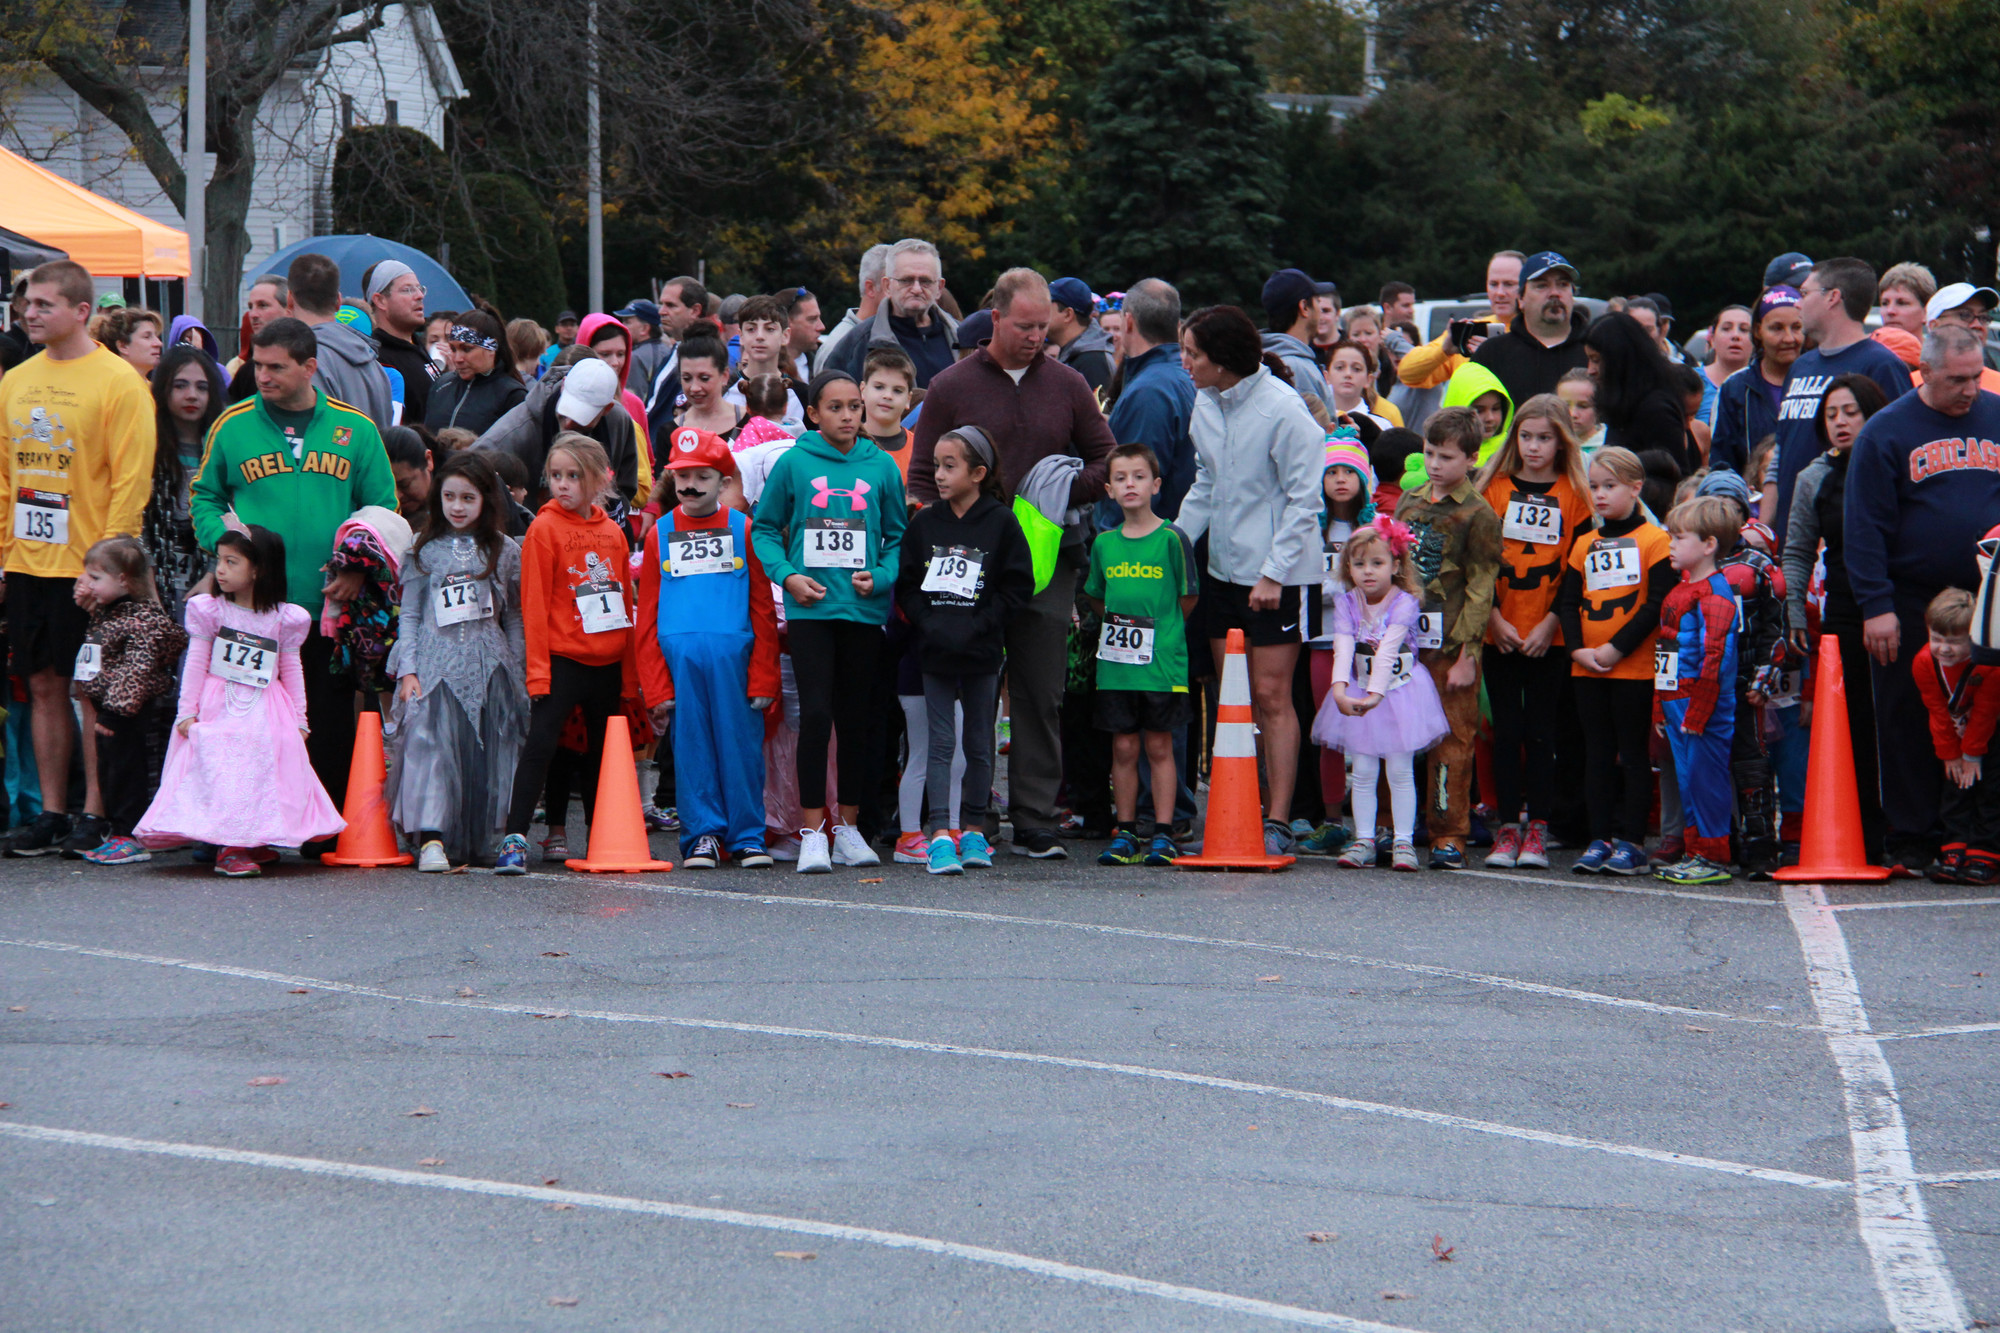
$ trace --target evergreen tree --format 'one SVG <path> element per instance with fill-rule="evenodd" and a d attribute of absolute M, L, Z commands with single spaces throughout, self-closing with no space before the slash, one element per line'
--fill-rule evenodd
<path fill-rule="evenodd" d="M 1178 285 L 1187 307 L 1218 301 L 1253 301 L 1270 269 L 1278 183 L 1272 150 L 1279 128 L 1260 96 L 1263 86 L 1243 32 L 1213 0 L 1127 0 L 1122 49 L 1104 68 L 1090 103 L 1090 204 L 1084 216 L 1093 234 L 1092 269 L 1099 282 L 1123 287 L 1145 276 L 1163 276 Z"/>

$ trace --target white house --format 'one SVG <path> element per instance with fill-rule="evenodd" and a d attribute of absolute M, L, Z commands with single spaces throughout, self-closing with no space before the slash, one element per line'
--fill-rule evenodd
<path fill-rule="evenodd" d="M 383 23 L 366 41 L 336 45 L 287 72 L 267 94 L 257 123 L 256 170 L 247 220 L 251 241 L 244 279 L 263 271 L 260 262 L 287 244 L 331 230 L 330 176 L 342 132 L 354 125 L 402 124 L 415 127 L 442 146 L 446 106 L 467 93 L 432 8 L 419 1 L 387 6 Z M 0 70 L 0 144 L 116 202 L 180 228 L 185 222 L 133 150 L 128 137 L 40 65 Z M 171 143 L 180 148 L 186 78 L 184 9 L 170 0 L 135 0 L 126 19 L 152 28 L 151 42 L 174 67 L 141 68 L 138 76 Z"/>

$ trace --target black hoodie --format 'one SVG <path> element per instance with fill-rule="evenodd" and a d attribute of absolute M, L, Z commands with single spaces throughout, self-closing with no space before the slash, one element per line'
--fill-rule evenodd
<path fill-rule="evenodd" d="M 1507 333 L 1486 340 L 1471 359 L 1494 373 L 1518 407 L 1536 394 L 1554 393 L 1563 373 L 1586 366 L 1585 336 L 1590 322 L 1587 312 L 1580 307 L 1573 311 L 1569 337 L 1551 348 L 1527 330 L 1524 317 L 1517 314 Z"/>
<path fill-rule="evenodd" d="M 468 380 L 455 374 L 444 376 L 430 386 L 428 404 L 423 423 L 433 431 L 454 427 L 470 430 L 476 435 L 484 433 L 507 412 L 526 398 L 528 389 L 512 372 L 511 367 L 504 368 L 497 362 L 492 370 Z"/>
<path fill-rule="evenodd" d="M 404 403 L 402 423 L 415 425 L 425 423 L 431 385 L 437 374 L 436 364 L 410 341 L 378 328 L 373 336 L 378 350 L 378 359 L 383 366 L 397 370 L 404 381 Z"/>
<path fill-rule="evenodd" d="M 924 673 L 944 675 L 997 674 L 1003 662 L 1005 621 L 1010 613 L 1026 605 L 1034 593 L 1034 572 L 1027 542 L 1011 509 L 982 494 L 961 518 L 946 501 L 934 502 L 912 517 L 902 539 L 896 602 L 918 633 L 918 661 Z M 954 553 L 954 547 L 982 564 L 975 599 L 922 589 L 933 557 Z"/>

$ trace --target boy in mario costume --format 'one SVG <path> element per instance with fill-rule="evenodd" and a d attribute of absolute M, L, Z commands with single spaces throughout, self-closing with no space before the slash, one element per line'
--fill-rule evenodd
<path fill-rule="evenodd" d="M 679 504 L 647 532 L 639 581 L 640 610 L 638 656 L 642 688 L 656 731 L 664 732 L 670 714 L 683 861 L 689 868 L 716 868 L 727 854 L 746 868 L 772 866 L 764 841 L 763 713 L 780 693 L 778 633 L 769 580 L 751 545 L 749 518 L 721 505 L 725 477 L 736 474 L 733 456 L 721 436 L 684 426 L 670 435 L 664 464 Z"/>

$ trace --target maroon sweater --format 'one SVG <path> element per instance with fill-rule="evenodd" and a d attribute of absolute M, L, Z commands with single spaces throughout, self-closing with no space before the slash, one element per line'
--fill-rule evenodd
<path fill-rule="evenodd" d="M 983 347 L 935 376 L 928 387 L 914 434 L 907 489 L 910 497 L 928 505 L 938 499 L 934 484 L 934 447 L 939 437 L 961 426 L 978 426 L 995 442 L 1008 501 L 1021 480 L 1045 457 L 1074 454 L 1084 459 L 1085 467 L 1072 486 L 1071 504 L 1085 506 L 1105 497 L 1109 455 L 1115 440 L 1087 382 L 1079 372 L 1039 354 L 1017 384 Z"/>

